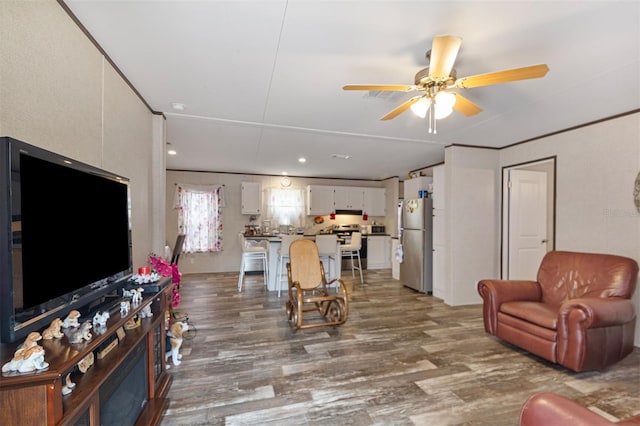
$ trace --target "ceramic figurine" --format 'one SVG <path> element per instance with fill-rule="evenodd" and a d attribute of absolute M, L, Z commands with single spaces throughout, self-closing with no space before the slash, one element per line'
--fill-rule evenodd
<path fill-rule="evenodd" d="M 105 326 L 107 321 L 110 317 L 110 315 L 108 311 L 103 311 L 105 312 L 97 312 L 93 318 L 93 326 L 95 327 L 100 326 L 104 327 Z"/>
<path fill-rule="evenodd" d="M 37 332 L 30 332 L 24 342 L 17 348 L 20 349 L 28 349 L 32 347 L 37 346 L 37 342 L 41 340 L 42 338 L 41 334 Z"/>
<path fill-rule="evenodd" d="M 130 302 L 128 301 L 123 301 L 121 302 L 120 303 L 120 312 L 122 316 L 126 315 L 129 313 L 130 307 Z"/>
<path fill-rule="evenodd" d="M 11 361 L 8 362 L 3 365 L 2 370 L 3 373 L 14 371 L 17 371 L 19 367 L 23 360 L 23 357 L 27 349 L 18 349 L 14 354 L 14 356 Z"/>
<path fill-rule="evenodd" d="M 62 395 L 67 395 L 71 393 L 75 387 L 76 385 L 71 380 L 71 375 L 70 373 L 66 376 L 65 380 L 65 384 L 62 389 Z"/>
<path fill-rule="evenodd" d="M 167 333 L 167 338 L 169 342 L 167 346 L 167 351 L 165 355 L 165 360 L 167 360 L 171 357 L 173 365 L 176 366 L 180 365 L 182 356 L 179 352 L 183 341 L 183 333 L 188 330 L 188 324 L 185 322 L 175 322 L 171 325 L 169 333 Z"/>
<path fill-rule="evenodd" d="M 80 343 L 84 340 L 88 341 L 92 338 L 92 334 L 90 332 L 92 326 L 91 322 L 87 320 L 87 321 L 83 322 L 79 329 L 72 331 L 69 335 L 69 342 L 73 344 Z"/>
<path fill-rule="evenodd" d="M 145 290 L 141 287 L 140 287 L 133 291 L 132 300 L 131 299 L 132 304 L 136 305 L 140 303 L 142 300 L 142 294 L 144 291 Z"/>
<path fill-rule="evenodd" d="M 79 322 L 80 314 L 77 310 L 72 310 L 64 321 L 62 325 L 62 328 L 78 327 L 79 326 Z"/>
<path fill-rule="evenodd" d="M 18 367 L 18 372 L 22 373 L 29 372 L 37 370 L 42 370 L 48 368 L 49 364 L 44 361 L 44 357 L 45 351 L 41 346 L 36 345 L 28 349 L 26 349 L 23 355 L 23 360 Z"/>
<path fill-rule="evenodd" d="M 58 339 L 63 337 L 64 335 L 60 329 L 63 325 L 63 321 L 59 318 L 55 318 L 51 323 L 49 327 L 43 331 L 42 336 L 43 340 L 50 340 L 55 338 Z"/>
<path fill-rule="evenodd" d="M 139 312 L 139 316 L 142 318 L 150 318 L 154 315 L 153 314 L 151 311 L 151 305 L 149 304 L 142 308 L 143 309 Z"/>

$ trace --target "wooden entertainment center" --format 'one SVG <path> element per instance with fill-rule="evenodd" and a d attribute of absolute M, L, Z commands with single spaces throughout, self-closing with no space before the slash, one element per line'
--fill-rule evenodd
<path fill-rule="evenodd" d="M 108 416 L 114 425 L 118 416 L 129 414 L 134 416 L 135 424 L 146 425 L 158 424 L 168 403 L 167 394 L 173 379 L 166 369 L 165 356 L 165 337 L 171 310 L 172 287 L 171 278 L 163 278 L 152 286 L 144 286 L 143 301 L 132 307 L 126 315 L 119 312 L 119 299 L 114 299 L 112 306 L 118 305 L 118 310 L 111 308 L 111 315 L 104 330 L 91 329 L 92 339 L 71 345 L 66 337 L 38 342 L 45 350 L 45 361 L 50 364 L 47 369 L 30 373 L 7 372 L 0 377 L 0 425 L 98 425 L 109 423 Z M 13 344 L 0 344 L 0 360 L 3 365 L 11 360 L 22 340 Z M 138 327 L 125 330 L 124 323 L 139 316 L 141 310 L 150 304 L 152 317 L 142 318 Z M 79 371 L 78 364 L 88 358 L 94 357 L 94 364 L 83 373 Z M 75 386 L 69 394 L 63 396 L 63 388 L 69 375 Z M 141 400 L 140 404 L 131 404 L 137 399 Z M 131 392 L 135 393 L 132 398 L 127 395 Z M 84 321 L 92 318 L 80 318 Z"/>

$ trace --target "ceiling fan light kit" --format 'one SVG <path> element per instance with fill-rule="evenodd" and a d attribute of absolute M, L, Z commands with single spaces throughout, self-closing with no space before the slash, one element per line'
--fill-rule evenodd
<path fill-rule="evenodd" d="M 546 64 L 542 64 L 458 78 L 453 66 L 462 42 L 461 38 L 453 36 L 438 36 L 433 39 L 432 48 L 427 52 L 426 56 L 429 66 L 417 72 L 414 79 L 414 85 L 399 85 L 395 84 L 387 85 L 344 85 L 342 89 L 348 91 L 357 90 L 380 91 L 419 91 L 424 93 L 411 98 L 382 117 L 381 120 L 389 120 L 394 118 L 410 108 L 414 114 L 421 118 L 429 117 L 429 133 L 436 133 L 436 120 L 448 117 L 454 110 L 468 117 L 477 114 L 483 110 L 471 101 L 453 90 L 480 87 L 528 79 L 540 78 L 545 76 L 549 69 Z"/>

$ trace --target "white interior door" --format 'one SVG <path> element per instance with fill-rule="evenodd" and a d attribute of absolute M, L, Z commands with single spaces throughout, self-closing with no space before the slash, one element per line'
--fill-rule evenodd
<path fill-rule="evenodd" d="M 547 176 L 545 172 L 522 170 L 509 170 L 509 200 L 508 204 L 509 226 L 509 240 L 508 279 L 522 279 L 535 280 L 540 263 L 547 250 Z"/>

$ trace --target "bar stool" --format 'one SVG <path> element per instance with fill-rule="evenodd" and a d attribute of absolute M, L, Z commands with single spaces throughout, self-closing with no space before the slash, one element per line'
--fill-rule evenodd
<path fill-rule="evenodd" d="M 337 235 L 333 234 L 325 234 L 321 235 L 316 235 L 315 240 L 318 249 L 320 260 L 326 260 L 327 264 L 327 276 L 329 280 L 334 278 L 331 274 L 331 261 L 336 261 L 337 245 Z"/>
<path fill-rule="evenodd" d="M 347 244 L 341 245 L 341 254 L 350 256 L 351 262 L 352 276 L 355 280 L 355 269 L 359 270 L 361 285 L 363 285 L 363 277 L 361 263 L 360 252 L 362 240 L 361 232 L 353 232 L 351 235 L 351 241 Z M 357 256 L 358 266 L 355 266 L 354 261 L 354 255 Z"/>
<path fill-rule="evenodd" d="M 281 294 L 282 284 L 281 286 L 282 278 L 284 273 L 285 263 L 289 261 L 289 248 L 292 242 L 303 237 L 302 235 L 281 235 L 281 242 L 280 247 L 278 250 L 278 274 L 276 278 L 276 283 L 278 290 L 278 298 Z M 285 274 L 284 280 L 288 283 L 287 275 Z"/>
<path fill-rule="evenodd" d="M 258 243 L 254 240 L 246 240 L 243 233 L 239 233 L 240 244 L 242 252 L 239 278 L 238 283 L 238 291 L 241 292 L 246 268 L 250 260 L 257 259 L 263 261 L 264 266 L 263 271 L 265 286 L 267 286 L 268 282 L 268 241 L 265 240 Z"/>

